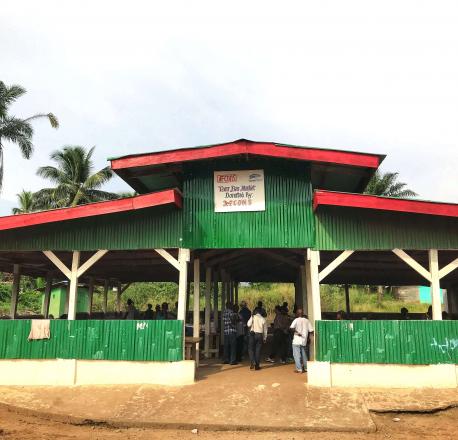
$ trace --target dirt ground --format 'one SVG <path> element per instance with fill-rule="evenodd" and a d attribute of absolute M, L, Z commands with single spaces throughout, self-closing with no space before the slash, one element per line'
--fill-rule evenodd
<path fill-rule="evenodd" d="M 377 433 L 360 433 L 310 432 L 305 433 L 291 432 L 199 432 L 195 435 L 188 430 L 159 430 L 131 428 L 127 429 L 115 429 L 101 426 L 81 425 L 72 425 L 51 421 L 35 416 L 18 414 L 0 407 L 0 439 L 89 439 L 93 440 L 118 439 L 178 439 L 182 440 L 199 438 L 204 439 L 241 440 L 246 438 L 264 440 L 292 440 L 305 439 L 324 440 L 337 439 L 348 440 L 352 439 L 359 440 L 401 439 L 410 440 L 422 438 L 435 439 L 457 439 L 458 421 L 458 408 L 442 411 L 432 414 L 375 414 L 371 415 L 377 427 Z M 401 420 L 397 422 L 392 420 L 397 417 Z"/>

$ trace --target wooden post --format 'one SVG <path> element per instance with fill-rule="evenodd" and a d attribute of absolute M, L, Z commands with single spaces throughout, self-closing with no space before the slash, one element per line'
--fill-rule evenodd
<path fill-rule="evenodd" d="M 69 295 L 68 316 L 68 320 L 75 320 L 76 318 L 77 299 L 78 281 L 78 270 L 80 259 L 80 251 L 73 251 L 70 281 Z"/>
<path fill-rule="evenodd" d="M 431 285 L 432 309 L 432 320 L 442 320 L 442 311 L 440 295 L 440 279 L 439 275 L 438 254 L 438 249 L 430 249 L 428 255 L 429 253 L 429 267 L 431 279 L 430 287 Z"/>
<path fill-rule="evenodd" d="M 199 338 L 200 334 L 200 262 L 199 258 L 195 258 L 194 261 L 193 294 L 194 299 L 193 310 L 193 338 Z M 195 357 L 196 367 L 200 366 L 199 365 L 200 355 L 200 346 L 199 342 L 196 342 Z"/>
<path fill-rule="evenodd" d="M 21 268 L 19 264 L 14 264 L 13 267 L 13 282 L 11 299 L 10 316 L 11 320 L 16 318 L 17 311 L 17 307 L 19 296 L 20 284 L 21 272 Z"/>
<path fill-rule="evenodd" d="M 210 337 L 210 331 L 211 309 L 211 268 L 207 266 L 206 270 L 205 281 L 205 334 L 204 349 L 205 357 L 209 359 Z"/>
<path fill-rule="evenodd" d="M 92 313 L 93 303 L 94 283 L 94 277 L 90 277 L 89 279 L 88 298 L 88 309 L 89 317 Z"/>
<path fill-rule="evenodd" d="M 222 283 L 221 294 L 221 306 L 220 327 L 220 344 L 223 345 L 224 343 L 224 327 L 223 314 L 225 309 L 226 297 L 227 289 L 227 285 L 225 273 L 222 269 L 221 272 L 221 279 Z"/>
<path fill-rule="evenodd" d="M 217 277 L 217 273 L 215 270 L 214 274 L 213 293 L 214 298 L 213 303 L 213 316 L 215 331 L 215 333 L 218 333 L 219 313 L 218 309 L 219 305 L 219 285 Z"/>
<path fill-rule="evenodd" d="M 190 258 L 190 254 L 189 249 L 184 249 L 180 248 L 178 256 L 179 272 L 179 283 L 178 300 L 178 304 L 177 319 L 183 321 L 183 330 L 185 325 L 186 303 L 187 279 L 187 265 Z M 183 352 L 184 355 L 184 349 Z"/>
<path fill-rule="evenodd" d="M 234 283 L 235 300 L 235 304 L 238 305 L 239 303 L 239 297 L 238 292 L 239 284 L 236 280 Z"/>
<path fill-rule="evenodd" d="M 301 275 L 301 273 L 300 268 L 299 267 L 297 274 L 296 280 L 294 284 L 295 290 L 295 298 L 294 296 L 296 308 L 303 308 L 302 299 Z"/>
<path fill-rule="evenodd" d="M 51 272 L 46 273 L 46 283 L 44 296 L 43 313 L 45 319 L 49 319 L 49 311 L 50 301 L 52 286 L 52 281 L 53 281 Z M 60 317 L 56 317 L 54 318 L 58 318 Z"/>
<path fill-rule="evenodd" d="M 117 284 L 116 304 L 116 311 L 119 315 L 121 312 L 121 300 L 122 290 L 122 286 L 121 282 L 118 281 Z"/>
<path fill-rule="evenodd" d="M 345 294 L 346 310 L 347 318 L 349 318 L 349 314 L 351 313 L 350 302 L 349 289 L 349 285 L 347 284 L 345 284 Z"/>
<path fill-rule="evenodd" d="M 107 313 L 108 305 L 108 299 L 109 281 L 105 279 L 104 283 L 103 300 L 102 305 L 102 309 L 105 314 Z"/>

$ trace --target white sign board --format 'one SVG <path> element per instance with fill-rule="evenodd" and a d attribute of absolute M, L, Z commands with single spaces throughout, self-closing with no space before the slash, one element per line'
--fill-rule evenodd
<path fill-rule="evenodd" d="M 265 211 L 265 205 L 264 170 L 239 170 L 235 171 L 214 171 L 214 196 L 215 212 L 257 211 Z"/>

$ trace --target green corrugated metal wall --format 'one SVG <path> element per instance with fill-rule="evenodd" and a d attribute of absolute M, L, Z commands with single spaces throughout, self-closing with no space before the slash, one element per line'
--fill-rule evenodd
<path fill-rule="evenodd" d="M 50 320 L 51 339 L 27 341 L 31 326 L 31 320 L 0 321 L 0 359 L 54 359 L 58 358 L 69 359 L 146 361 L 179 361 L 183 359 L 183 330 L 182 321 L 166 320 L 156 321 L 114 320 L 99 321 L 93 320 L 82 320 L 68 321 Z"/>
<path fill-rule="evenodd" d="M 317 360 L 339 363 L 421 364 L 458 364 L 458 321 L 317 321 Z"/>
<path fill-rule="evenodd" d="M 190 248 L 282 248 L 306 247 L 314 245 L 314 218 L 311 206 L 312 194 L 309 167 L 302 163 L 259 158 L 251 159 L 239 158 L 213 162 L 212 166 L 204 167 L 200 164 L 188 164 L 185 169 L 184 194 L 184 217 L 183 246 Z M 265 177 L 266 211 L 250 212 L 214 213 L 213 172 L 220 170 L 237 170 L 240 169 L 264 169 Z"/>
<path fill-rule="evenodd" d="M 354 209 L 323 207 L 316 214 L 316 248 L 320 250 L 390 250 L 394 248 L 417 249 L 428 249 L 432 248 L 447 249 L 458 249 L 458 219 L 452 218 L 410 214 Z"/>
<path fill-rule="evenodd" d="M 140 249 L 160 247 L 179 247 L 181 242 L 182 220 L 182 210 L 174 208 L 159 208 L 146 209 L 127 213 L 112 214 L 32 227 L 0 232 L 0 250 L 82 250 L 80 251 L 103 249 L 115 250 L 130 249 Z"/>

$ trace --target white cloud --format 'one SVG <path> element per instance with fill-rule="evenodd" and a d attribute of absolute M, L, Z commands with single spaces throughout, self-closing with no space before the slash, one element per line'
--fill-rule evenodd
<path fill-rule="evenodd" d="M 36 124 L 36 152 L 32 161 L 24 161 L 14 147 L 7 146 L 5 182 L 2 197 L 11 201 L 22 188 L 37 189 L 44 183 L 34 174 L 37 166 L 47 163 L 50 151 L 66 144 L 97 145 L 97 166 L 105 166 L 106 157 L 165 148 L 205 144 L 245 137 L 289 143 L 387 153 L 384 169 L 399 171 L 403 179 L 424 198 L 458 202 L 457 162 L 458 116 L 458 4 L 454 1 L 301 1 L 279 2 L 258 1 L 242 2 L 181 1 L 155 2 L 78 2 L 3 0 L 0 21 L 0 76 L 5 83 L 22 83 L 30 92 L 13 109 L 17 114 L 26 115 L 40 111 L 54 111 L 61 119 L 61 128 L 56 132 L 43 123 Z M 120 190 L 124 185 L 118 180 L 109 185 Z"/>

